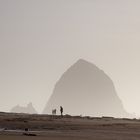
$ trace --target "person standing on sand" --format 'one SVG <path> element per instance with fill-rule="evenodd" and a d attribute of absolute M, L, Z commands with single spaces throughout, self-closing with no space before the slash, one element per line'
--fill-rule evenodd
<path fill-rule="evenodd" d="M 52 111 L 52 115 L 56 115 L 56 111 L 58 110 L 54 109 Z"/>
<path fill-rule="evenodd" d="M 60 111 L 62 117 L 63 115 L 63 108 L 64 107 L 60 106 Z"/>

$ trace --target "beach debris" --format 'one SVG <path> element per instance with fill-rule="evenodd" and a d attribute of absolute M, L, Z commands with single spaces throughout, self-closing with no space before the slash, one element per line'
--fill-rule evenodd
<path fill-rule="evenodd" d="M 38 136 L 36 134 L 28 133 L 23 133 L 23 135 L 28 136 Z"/>

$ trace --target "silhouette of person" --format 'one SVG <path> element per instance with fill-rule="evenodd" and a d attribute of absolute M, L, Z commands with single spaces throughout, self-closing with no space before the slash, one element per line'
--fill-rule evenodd
<path fill-rule="evenodd" d="M 64 107 L 60 106 L 60 111 L 62 117 L 63 115 L 63 108 Z"/>
<path fill-rule="evenodd" d="M 56 111 L 58 110 L 54 109 L 52 111 L 52 115 L 56 115 Z"/>

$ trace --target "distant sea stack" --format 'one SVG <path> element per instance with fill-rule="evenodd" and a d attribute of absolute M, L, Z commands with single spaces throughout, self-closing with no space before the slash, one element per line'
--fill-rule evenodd
<path fill-rule="evenodd" d="M 13 107 L 11 110 L 11 112 L 16 113 L 24 113 L 33 114 L 37 114 L 37 112 L 34 108 L 32 104 L 33 103 L 29 103 L 28 105 L 24 107 L 22 106 L 16 105 L 18 106 Z"/>
<path fill-rule="evenodd" d="M 80 59 L 65 72 L 60 79 L 56 84 L 51 97 L 50 98 L 45 108 L 43 113 L 51 113 L 51 110 L 55 108 L 59 111 L 59 106 L 63 106 L 65 115 L 66 114 L 75 115 L 83 115 L 98 116 L 102 116 L 123 117 L 127 117 L 131 116 L 124 110 L 122 103 L 117 94 L 113 83 L 111 79 L 101 70 L 96 66 L 93 64 L 82 59 Z"/>

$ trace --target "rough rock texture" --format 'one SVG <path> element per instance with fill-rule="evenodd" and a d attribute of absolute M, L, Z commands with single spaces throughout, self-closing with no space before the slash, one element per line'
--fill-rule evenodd
<path fill-rule="evenodd" d="M 43 113 L 51 113 L 51 110 L 55 108 L 59 110 L 59 106 L 63 106 L 65 115 L 66 114 L 77 115 L 82 115 L 101 116 L 105 116 L 124 117 L 128 117 L 129 115 L 124 109 L 121 101 L 117 95 L 112 80 L 101 70 L 93 64 L 81 59 L 80 59 L 65 72 L 60 79 L 56 84 L 52 95 L 49 100 Z"/>
<path fill-rule="evenodd" d="M 32 104 L 33 103 L 29 103 L 26 107 L 20 106 L 18 105 L 12 108 L 11 111 L 11 112 L 16 113 L 24 113 L 33 114 L 37 114 L 37 112 L 34 108 Z"/>

